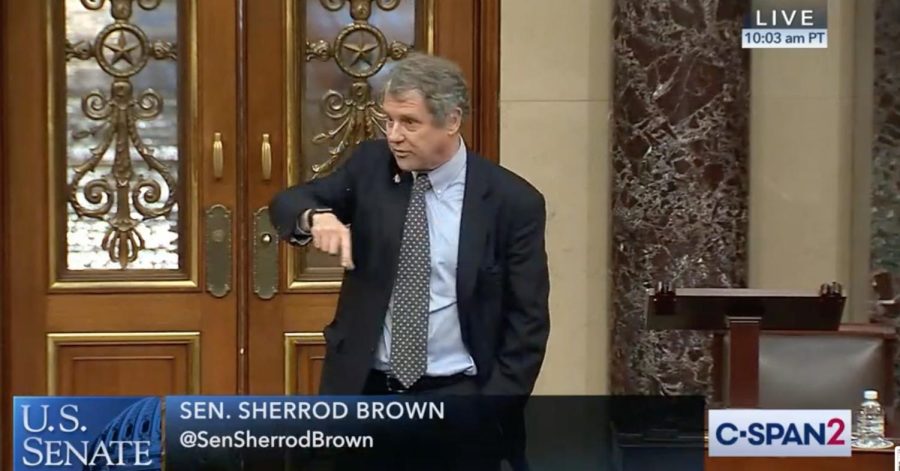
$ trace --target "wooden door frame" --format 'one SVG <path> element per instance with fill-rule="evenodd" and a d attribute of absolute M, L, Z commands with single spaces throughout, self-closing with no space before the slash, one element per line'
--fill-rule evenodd
<path fill-rule="evenodd" d="M 472 15 L 472 27 L 476 37 L 473 51 L 459 51 L 454 46 L 454 31 L 435 31 L 435 39 L 434 49 L 438 54 L 458 62 L 470 61 L 474 74 L 469 85 L 471 99 L 471 118 L 476 142 L 470 143 L 481 155 L 495 162 L 500 162 L 499 134 L 500 96 L 500 30 L 501 0 L 475 0 Z M 446 2 L 434 1 L 435 16 L 447 14 L 459 5 Z"/>
<path fill-rule="evenodd" d="M 7 325 L 8 302 L 7 289 L 7 269 L 6 260 L 8 247 L 7 224 L 7 207 L 8 171 L 5 132 L 7 116 L 12 114 L 8 112 L 5 98 L 7 82 L 7 74 L 3 74 L 0 78 L 0 468 L 12 460 L 12 400 L 7 398 L 10 384 L 9 369 L 6 364 L 10 342 Z M 6 11 L 10 6 L 10 2 L 0 0 L 0 70 L 10 70 L 7 66 L 10 61 L 8 57 L 9 29 L 6 21 L 9 16 Z"/>
<path fill-rule="evenodd" d="M 500 109 L 500 0 L 480 0 L 476 19 L 477 45 L 475 62 L 477 75 L 474 82 L 471 86 L 480 90 L 479 101 L 473 105 L 474 115 L 480 117 L 474 124 L 478 129 L 479 142 L 475 145 L 489 158 L 499 163 L 500 159 L 499 131 Z"/>
<path fill-rule="evenodd" d="M 8 343 L 4 326 L 5 320 L 4 316 L 6 299 L 5 288 L 6 273 L 5 258 L 7 237 L 5 233 L 6 223 L 5 199 L 7 173 L 5 164 L 4 133 L 6 110 L 4 98 L 5 79 L 6 74 L 0 75 L 0 391 L 8 391 L 5 364 L 6 356 L 4 352 Z M 4 395 L 0 393 L 0 467 L 5 463 L 6 441 L 6 417 L 7 403 Z M 6 39 L 5 10 L 8 2 L 2 1 L 0 5 L 0 69 L 9 70 L 6 66 Z"/>

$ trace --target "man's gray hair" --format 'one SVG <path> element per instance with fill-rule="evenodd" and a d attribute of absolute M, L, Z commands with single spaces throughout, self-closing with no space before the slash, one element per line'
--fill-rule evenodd
<path fill-rule="evenodd" d="M 462 72 L 458 65 L 451 61 L 440 57 L 419 53 L 411 52 L 407 57 L 397 62 L 395 66 L 389 71 L 382 93 L 382 99 L 389 94 L 393 97 L 400 97 L 409 92 L 419 92 L 423 97 L 427 107 L 438 124 L 444 124 L 447 116 L 457 108 L 461 110 L 463 117 L 467 117 L 470 111 L 468 87 Z"/>

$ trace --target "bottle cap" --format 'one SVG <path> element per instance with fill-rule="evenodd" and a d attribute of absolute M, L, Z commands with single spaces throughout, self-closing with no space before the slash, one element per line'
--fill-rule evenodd
<path fill-rule="evenodd" d="M 878 392 L 875 390 L 866 390 L 864 393 L 864 399 L 869 400 L 877 400 L 878 398 Z"/>

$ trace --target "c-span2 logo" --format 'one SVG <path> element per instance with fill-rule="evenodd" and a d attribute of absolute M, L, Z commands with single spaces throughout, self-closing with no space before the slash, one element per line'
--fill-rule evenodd
<path fill-rule="evenodd" d="M 776 410 L 754 409 L 722 409 L 709 411 L 709 453 L 710 457 L 721 456 L 738 456 L 742 457 L 763 456 L 781 457 L 800 456 L 851 457 L 851 410 Z"/>

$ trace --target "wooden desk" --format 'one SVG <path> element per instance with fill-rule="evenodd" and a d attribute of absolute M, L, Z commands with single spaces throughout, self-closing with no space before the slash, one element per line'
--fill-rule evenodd
<path fill-rule="evenodd" d="M 894 453 L 892 448 L 887 450 L 855 450 L 850 458 L 820 458 L 816 457 L 804 458 L 782 458 L 760 457 L 756 458 L 740 457 L 720 457 L 712 458 L 706 456 L 704 462 L 704 471 L 847 471 L 893 471 L 894 467 L 893 462 Z"/>
<path fill-rule="evenodd" d="M 770 457 L 710 457 L 704 450 L 703 469 L 709 471 L 894 471 L 893 461 L 894 453 L 893 448 L 881 450 L 853 450 L 852 456 L 847 458 L 827 457 L 790 458 Z M 611 468 L 617 470 L 684 469 L 699 470 L 700 466 L 697 445 L 658 442 L 652 443 L 640 443 L 616 443 L 614 447 L 615 465 Z M 660 463 L 668 463 L 668 467 L 661 467 Z"/>

